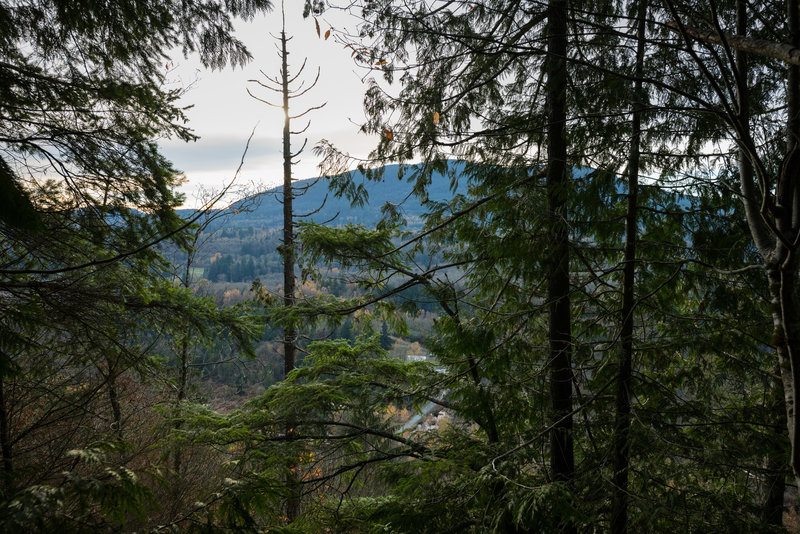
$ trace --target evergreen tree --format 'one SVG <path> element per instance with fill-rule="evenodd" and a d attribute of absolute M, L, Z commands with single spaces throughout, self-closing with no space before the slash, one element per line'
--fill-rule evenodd
<path fill-rule="evenodd" d="M 196 299 L 161 276 L 170 269 L 157 250 L 157 244 L 171 239 L 185 246 L 179 232 L 190 224 L 173 213 L 181 199 L 173 190 L 181 175 L 157 150 L 158 138 L 194 139 L 178 100 L 181 91 L 165 88 L 170 52 L 179 46 L 185 54 L 198 53 L 204 64 L 215 68 L 243 64 L 251 56 L 232 34 L 232 18 L 250 18 L 271 8 L 268 0 L 237 1 L 92 3 L 23 1 L 0 3 L 0 110 L 0 242 L 0 436 L 4 484 L 0 502 L 3 531 L 35 530 L 67 532 L 117 531 L 152 503 L 151 494 L 125 462 L 142 462 L 142 442 L 154 438 L 147 433 L 150 406 L 134 400 L 149 398 L 134 389 L 149 381 L 160 366 L 153 339 L 192 329 L 199 336 L 230 335 L 241 348 L 252 351 L 253 325 L 236 313 L 220 311 L 209 299 Z"/>
<path fill-rule="evenodd" d="M 484 335 L 490 333 L 506 345 L 511 337 L 524 334 L 541 342 L 541 334 L 528 327 L 510 336 L 508 323 L 495 322 L 494 309 L 508 298 L 509 313 L 524 315 L 524 309 L 534 318 L 530 306 L 510 298 L 510 287 L 519 281 L 521 287 L 534 287 L 541 282 L 543 272 L 525 269 L 522 265 L 533 266 L 530 253 L 521 261 L 507 247 L 487 245 L 493 235 L 516 236 L 512 241 L 519 247 L 529 236 L 516 233 L 511 221 L 523 228 L 527 223 L 537 229 L 540 217 L 521 208 L 526 204 L 535 205 L 534 196 L 519 195 L 526 200 L 505 204 L 498 201 L 518 194 L 514 186 L 526 179 L 514 174 L 523 168 L 535 176 L 538 164 L 546 168 L 548 174 L 554 174 L 553 165 L 560 163 L 560 156 L 545 158 L 541 148 L 559 139 L 555 127 L 562 119 L 543 120 L 548 109 L 547 89 L 552 87 L 553 74 L 573 75 L 573 80 L 586 80 L 599 84 L 591 86 L 591 98 L 582 98 L 578 91 L 566 93 L 567 106 L 578 118 L 570 121 L 573 137 L 567 137 L 574 152 L 567 155 L 569 164 L 591 163 L 594 167 L 606 165 L 612 172 L 624 163 L 631 151 L 625 134 L 634 127 L 619 121 L 620 116 L 631 113 L 627 95 L 637 98 L 645 91 L 653 94 L 653 102 L 661 105 L 648 118 L 653 126 L 641 138 L 639 151 L 648 154 L 638 168 L 655 164 L 666 175 L 696 164 L 704 143 L 721 139 L 736 139 L 726 130 L 727 124 L 712 119 L 724 115 L 717 103 L 725 94 L 713 78 L 724 63 L 712 50 L 703 54 L 699 61 L 717 62 L 705 72 L 712 73 L 708 79 L 698 80 L 690 65 L 698 60 L 675 37 L 674 26 L 655 26 L 663 32 L 653 39 L 633 32 L 625 37 L 615 30 L 621 27 L 644 27 L 641 21 L 632 26 L 622 14 L 615 21 L 602 6 L 586 6 L 569 11 L 570 20 L 577 32 L 570 34 L 566 53 L 541 54 L 542 22 L 548 15 L 539 5 L 522 7 L 515 3 L 486 5 L 452 3 L 442 9 L 418 5 L 414 11 L 388 2 L 372 2 L 364 8 L 365 21 L 359 30 L 365 41 L 351 43 L 357 57 L 372 65 L 391 83 L 395 73 L 402 71 L 399 94 L 395 96 L 375 82 L 365 100 L 369 120 L 363 129 L 381 136 L 380 144 L 374 155 L 378 161 L 419 157 L 424 161 L 420 171 L 409 173 L 416 186 L 415 193 L 424 199 L 426 187 L 435 171 L 443 169 L 442 157 L 454 155 L 486 163 L 460 175 L 460 179 L 472 179 L 476 185 L 471 202 L 442 207 L 433 205 L 428 228 L 419 238 L 411 239 L 408 246 L 419 246 L 423 239 L 431 236 L 450 247 L 450 256 L 466 273 L 474 273 L 468 294 L 475 298 L 474 310 L 492 309 L 492 314 L 476 314 Z M 571 248 L 580 259 L 581 269 L 569 275 L 569 292 L 547 298 L 528 288 L 527 302 L 564 302 L 564 296 L 585 295 L 572 304 L 574 315 L 581 317 L 580 334 L 568 344 L 571 351 L 582 356 L 580 365 L 559 379 L 552 377 L 549 385 L 575 382 L 575 396 L 582 397 L 581 388 L 586 388 L 591 394 L 585 404 L 581 402 L 577 411 L 584 419 L 582 438 L 584 451 L 592 447 L 596 454 L 583 453 L 579 471 L 590 474 L 601 467 L 594 462 L 604 462 L 597 436 L 598 429 L 614 427 L 612 423 L 586 413 L 602 413 L 598 396 L 613 384 L 619 383 L 621 407 L 617 426 L 618 438 L 614 446 L 621 452 L 617 466 L 612 468 L 616 484 L 623 483 L 616 475 L 625 472 L 627 432 L 624 401 L 632 386 L 626 383 L 627 370 L 611 377 L 598 371 L 594 346 L 611 347 L 603 339 L 619 340 L 621 335 L 609 330 L 622 317 L 625 351 L 620 369 L 625 369 L 632 350 L 634 326 L 631 322 L 631 277 L 628 273 L 627 291 L 614 278 L 621 265 L 634 265 L 629 257 L 624 264 L 614 251 L 621 248 L 618 236 L 613 244 L 601 240 L 611 237 L 612 232 L 602 224 L 615 224 L 613 211 L 603 212 L 590 195 L 605 192 L 612 200 L 617 194 L 617 181 L 607 179 L 609 172 L 585 172 L 585 179 L 562 191 L 551 187 L 552 197 L 574 207 L 575 214 L 551 217 L 551 221 L 569 221 Z M 650 258 L 643 269 L 648 288 L 640 291 L 650 299 L 661 300 L 670 305 L 663 310 L 647 306 L 648 324 L 657 324 L 663 316 L 664 328 L 651 329 L 640 326 L 637 335 L 648 344 L 672 337 L 676 324 L 686 328 L 685 307 L 704 305 L 703 291 L 712 291 L 706 283 L 716 291 L 724 292 L 708 273 L 699 268 L 685 273 L 683 264 L 701 260 L 701 264 L 719 266 L 725 263 L 719 255 L 703 256 L 707 253 L 692 245 L 703 233 L 693 226 L 687 235 L 686 226 L 693 220 L 684 204 L 696 204 L 684 198 L 671 200 L 665 208 L 670 215 L 650 223 L 631 221 L 628 226 L 649 226 L 649 236 L 655 237 L 676 253 L 664 256 L 648 246 L 643 249 Z M 440 320 L 439 327 L 450 324 L 455 337 L 446 337 L 441 329 L 438 340 L 450 342 L 436 346 L 440 356 L 451 353 L 454 362 L 462 361 L 467 367 L 451 369 L 458 376 L 473 376 L 472 393 L 461 392 L 459 399 L 471 396 L 476 412 L 459 405 L 458 414 L 475 422 L 486 434 L 488 443 L 496 443 L 503 434 L 502 422 L 498 423 L 496 403 L 501 403 L 499 391 L 505 391 L 498 373 L 501 348 L 494 347 L 486 354 L 480 355 L 486 344 L 468 336 L 464 324 L 466 301 L 457 288 L 444 284 L 434 292 L 439 295 L 445 315 L 454 321 Z M 352 239 L 328 234 L 330 249 L 316 241 L 322 234 L 311 236 L 311 248 L 317 246 L 332 259 L 341 262 L 341 255 L 334 252 L 331 243 L 336 243 L 362 259 L 359 269 L 375 268 L 375 279 L 384 279 L 386 269 L 393 269 L 409 278 L 409 283 L 417 283 L 436 288 L 434 281 L 427 281 L 439 268 L 417 271 L 386 258 L 387 251 L 371 250 L 378 256 L 374 261 L 366 258 L 367 246 L 352 246 Z M 688 5 L 667 4 L 652 9 L 648 24 L 682 14 L 686 20 L 701 21 L 717 9 L 695 10 Z M 719 396 L 709 395 L 701 386 L 691 393 L 706 399 L 708 411 L 695 410 L 692 416 L 701 421 L 733 399 L 720 392 Z M 703 186 L 711 177 L 695 171 L 678 184 L 686 195 L 708 195 Z M 344 177 L 334 178 L 334 189 L 358 202 L 364 200 L 363 188 Z M 666 380 L 659 385 L 674 388 L 672 396 L 659 397 L 665 405 L 673 404 L 683 411 L 688 404 L 697 405 L 680 397 L 681 386 Z M 678 354 L 683 354 L 693 362 L 707 358 L 715 350 L 698 342 L 698 350 L 678 349 Z M 690 291 L 689 298 L 681 303 L 661 292 L 664 286 L 676 283 Z M 603 300 L 603 288 L 616 295 L 627 293 L 627 306 L 615 300 L 611 307 L 620 312 L 614 319 L 608 315 L 609 304 Z M 328 144 L 321 148 L 329 157 L 333 169 L 340 170 L 347 157 Z M 506 275 L 505 284 L 495 280 L 492 272 L 481 267 L 478 251 L 492 258 L 494 270 Z M 680 436 L 680 422 L 672 417 L 655 418 L 649 423 L 655 426 L 661 425 Z M 677 68 L 668 76 L 658 76 L 653 66 L 658 62 L 675 63 L 688 68 Z M 703 215 L 690 224 L 713 220 L 719 215 L 703 200 L 698 208 Z M 642 49 L 642 42 L 649 52 L 636 70 L 629 67 L 635 63 L 636 55 L 620 51 Z M 692 456 L 690 460 L 711 478 L 715 469 L 710 463 Z M 739 381 L 738 371 L 720 363 L 724 381 Z M 746 346 L 745 352 L 758 353 L 763 350 L 763 332 L 759 330 L 758 343 Z M 702 340 L 714 336 L 709 330 L 691 328 L 692 335 Z M 665 147 L 665 143 L 686 143 L 688 155 Z M 513 452 L 531 446 L 537 440 L 523 440 L 522 444 L 506 444 Z M 703 517 L 693 510 L 691 517 L 699 523 L 718 521 L 718 517 Z M 633 453 L 640 462 L 645 457 L 648 445 L 635 441 L 637 447 L 646 447 Z M 589 475 L 590 494 L 594 494 L 603 483 Z M 743 396 L 735 401 L 751 406 L 759 404 L 755 397 Z M 761 452 L 773 438 L 757 432 Z M 398 221 L 396 210 L 387 205 L 386 211 L 388 223 Z M 566 408 L 556 420 L 565 423 L 572 418 L 573 411 Z M 552 458 L 568 448 L 561 444 L 548 450 Z M 729 20 L 730 12 L 727 5 L 719 10 L 720 20 Z M 511 168 L 506 177 L 490 168 L 493 162 L 500 168 Z M 552 517 L 570 518 L 573 512 L 558 509 Z M 457 346 L 468 338 L 470 350 L 459 354 Z M 723 73 L 728 88 L 735 86 L 735 76 Z M 686 461 L 688 448 L 674 454 L 677 461 Z M 748 492 L 743 499 L 751 508 L 756 496 Z M 745 471 L 752 460 L 741 457 L 740 472 Z M 617 499 L 613 516 L 618 521 L 621 500 Z M 751 363 L 750 372 L 763 372 L 763 366 Z M 564 69 L 552 69 L 552 64 L 564 59 Z M 590 234 L 599 245 L 594 248 L 585 241 Z M 500 497 L 504 484 L 491 485 Z M 510 358 L 511 366 L 521 367 L 520 359 Z M 753 256 L 745 255 L 744 270 L 751 269 L 745 262 L 754 260 Z M 491 385 L 492 396 L 480 392 L 487 385 Z M 558 239 L 549 239 L 545 245 L 551 250 Z M 716 182 L 724 191 L 731 186 L 721 180 Z M 672 46 L 662 46 L 655 39 L 666 39 Z M 630 93 L 629 82 L 634 82 L 639 89 Z M 525 382 L 518 376 L 517 387 L 524 389 Z M 727 434 L 728 428 L 717 426 L 720 435 Z M 647 511 L 639 511 L 636 520 L 647 516 Z M 526 525 L 526 520 L 517 516 L 518 526 Z M 550 341 L 567 338 L 555 336 L 551 329 Z M 481 211 L 489 205 L 493 208 L 490 215 Z M 501 261 L 509 263 L 506 271 L 499 267 Z M 609 493 L 624 491 L 613 485 Z M 730 205 L 724 205 L 722 214 L 732 209 Z M 668 528 L 669 520 L 664 518 L 662 528 Z M 774 87 L 775 77 L 764 87 Z M 565 257 L 551 252 L 550 258 Z M 755 319 L 758 329 L 765 324 Z M 779 448 L 772 459 L 780 458 Z M 436 237 L 438 231 L 449 237 Z M 641 481 L 636 481 L 635 488 L 641 488 Z M 478 223 L 485 217 L 486 227 Z M 524 462 L 523 463 L 516 468 L 525 471 Z M 444 226 L 453 227 L 450 235 Z M 511 455 L 501 454 L 500 458 L 507 459 Z M 741 211 L 733 210 L 733 214 L 741 216 Z M 572 495 L 576 501 L 588 501 Z M 542 135 L 547 128 L 551 129 L 548 135 Z M 624 530 L 617 522 L 614 528 Z M 528 405 L 537 406 L 528 398 Z M 650 205 L 646 209 L 661 209 Z M 471 280 L 466 274 L 461 280 Z M 536 180 L 529 175 L 530 184 Z M 734 269 L 744 267 L 740 262 Z M 665 180 L 664 188 L 671 187 Z M 395 250 L 404 250 L 402 244 Z M 651 386 L 645 382 L 640 387 Z M 561 470 L 554 470 L 556 477 Z M 372 177 L 379 178 L 377 171 Z"/>

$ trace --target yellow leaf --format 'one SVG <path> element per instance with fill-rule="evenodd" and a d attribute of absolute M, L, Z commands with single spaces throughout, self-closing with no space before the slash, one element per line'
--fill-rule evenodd
<path fill-rule="evenodd" d="M 433 115 L 433 123 L 436 124 L 439 122 L 440 116 L 439 112 L 434 112 Z"/>
<path fill-rule="evenodd" d="M 315 16 L 314 18 L 315 24 L 318 37 L 320 37 L 320 26 L 318 21 Z"/>
<path fill-rule="evenodd" d="M 324 37 L 326 41 L 330 36 L 331 32 L 331 29 L 327 30 Z"/>

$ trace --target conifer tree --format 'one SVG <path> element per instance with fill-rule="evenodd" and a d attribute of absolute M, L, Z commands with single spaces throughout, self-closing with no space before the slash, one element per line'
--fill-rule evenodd
<path fill-rule="evenodd" d="M 249 18 L 270 8 L 268 0 L 244 0 L 223 6 L 215 0 L 188 5 L 180 2 L 117 2 L 109 6 L 98 4 L 83 5 L 72 2 L 26 2 L 0 5 L 0 55 L 5 58 L 0 67 L 0 81 L 4 90 L 0 148 L 0 186 L 3 190 L 0 229 L 4 246 L 0 260 L 0 309 L 3 316 L 3 372 L 13 365 L 9 351 L 14 345 L 27 343 L 21 330 L 35 324 L 48 325 L 41 318 L 57 312 L 58 303 L 70 303 L 76 316 L 101 301 L 86 283 L 87 277 L 118 262 L 141 268 L 157 259 L 153 247 L 165 239 L 174 239 L 185 224 L 172 210 L 181 202 L 173 189 L 181 176 L 158 151 L 155 139 L 174 136 L 185 141 L 194 139 L 178 101 L 180 90 L 164 89 L 166 53 L 178 45 L 187 53 L 197 52 L 205 64 L 218 69 L 229 63 L 240 65 L 250 57 L 244 45 L 232 36 L 232 17 Z M 4 297 L 12 290 L 13 299 Z"/>
<path fill-rule="evenodd" d="M 631 415 L 630 411 L 633 357 L 635 300 L 636 248 L 639 224 L 638 203 L 642 117 L 646 102 L 641 79 L 643 75 L 646 28 L 647 1 L 641 0 L 636 7 L 636 54 L 634 70 L 635 81 L 633 91 L 634 100 L 631 122 L 630 152 L 626 170 L 628 191 L 625 225 L 623 300 L 621 311 L 620 353 L 618 374 L 616 382 L 616 405 L 614 437 L 613 487 L 610 531 L 614 534 L 627 534 L 628 500 L 628 475 L 630 463 L 630 434 Z"/>
<path fill-rule="evenodd" d="M 178 234 L 193 221 L 182 221 L 173 210 L 182 200 L 173 188 L 182 180 L 180 174 L 160 153 L 156 142 L 162 138 L 195 139 L 178 98 L 182 91 L 166 87 L 171 53 L 198 54 L 205 65 L 215 68 L 246 63 L 251 54 L 232 34 L 234 17 L 248 19 L 271 8 L 268 0 L 177 2 L 33 2 L 0 2 L 0 132 L 0 433 L 5 485 L 0 504 L 4 531 L 35 529 L 60 532 L 118 530 L 149 503 L 141 482 L 124 463 L 121 440 L 147 439 L 124 425 L 151 412 L 144 405 L 127 405 L 126 385 L 147 383 L 158 367 L 153 345 L 144 338 L 192 328 L 202 337 L 210 335 L 211 325 L 220 326 L 248 349 L 253 325 L 181 290 L 161 276 L 170 269 L 156 248 L 167 239 L 185 245 Z"/>
<path fill-rule="evenodd" d="M 365 42 L 351 43 L 354 53 L 391 83 L 396 73 L 402 72 L 400 93 L 395 97 L 375 81 L 365 101 L 369 115 L 364 130 L 382 137 L 374 156 L 381 162 L 419 157 L 425 162 L 415 176 L 416 192 L 424 199 L 426 186 L 434 172 L 442 168 L 440 158 L 456 156 L 502 166 L 527 168 L 554 164 L 540 149 L 552 141 L 543 131 L 560 121 L 544 120 L 546 64 L 564 59 L 566 76 L 573 75 L 572 88 L 585 79 L 594 82 L 584 99 L 577 90 L 566 95 L 575 116 L 568 118 L 573 134 L 569 164 L 589 163 L 616 172 L 632 151 L 615 133 L 628 130 L 615 118 L 630 111 L 629 103 L 614 98 L 614 94 L 631 94 L 619 88 L 633 82 L 658 103 L 654 127 L 642 134 L 641 149 L 648 165 L 656 165 L 666 175 L 695 163 L 703 142 L 724 137 L 724 126 L 707 118 L 720 111 L 710 104 L 714 91 L 712 79 L 707 85 L 691 79 L 692 69 L 675 68 L 675 76 L 658 76 L 653 63 L 683 61 L 680 67 L 692 63 L 668 27 L 657 23 L 667 18 L 671 4 L 653 9 L 647 23 L 672 36 L 670 47 L 631 36 L 623 37 L 614 30 L 631 19 L 620 13 L 615 21 L 602 6 L 584 6 L 569 11 L 575 31 L 566 53 L 548 54 L 543 50 L 541 24 L 548 16 L 542 5 L 491 5 L 450 3 L 446 8 L 415 11 L 386 2 L 365 5 L 365 21 L 359 30 Z M 609 275 L 625 264 L 608 254 L 583 273 L 572 273 L 571 294 L 592 292 L 599 287 L 611 287 Z M 649 296 L 659 295 L 659 286 L 684 275 L 680 262 L 691 261 L 698 252 L 669 240 L 687 256 L 666 258 L 674 270 L 653 285 Z M 631 277 L 628 273 L 627 304 L 615 309 L 622 310 L 625 352 L 631 340 Z M 640 41 L 648 48 L 647 61 L 636 71 L 627 68 L 625 51 L 636 50 Z M 607 384 L 592 380 L 589 386 L 598 396 L 610 383 L 619 382 L 621 403 L 631 393 L 624 372 Z M 572 189 L 565 198 L 577 206 L 575 219 L 592 212 L 591 200 Z M 484 169 L 470 177 L 475 181 L 486 180 L 494 194 L 508 194 L 498 179 Z M 624 448 L 626 408 L 620 407 L 618 466 L 627 462 Z M 329 145 L 321 147 L 338 171 L 345 156 Z M 357 199 L 363 190 L 342 180 L 335 184 L 341 192 Z M 602 171 L 589 175 L 587 191 L 602 191 Z M 583 338 L 573 339 L 570 347 L 576 351 L 593 344 L 585 325 Z M 598 314 L 603 305 L 587 299 L 582 304 L 585 314 Z M 453 210 L 454 218 L 428 219 L 457 226 L 465 214 Z M 674 220 L 663 219 L 664 228 L 677 229 L 683 216 L 677 209 Z M 688 154 L 666 148 L 664 143 L 686 143 Z M 586 265 L 588 246 L 572 244 Z M 686 8 L 695 22 L 707 14 Z M 696 115 L 686 109 L 687 102 L 703 110 Z M 467 240 L 468 231 L 462 226 L 456 239 Z M 495 222 L 513 215 L 493 212 Z M 614 476 L 623 474 L 625 467 L 614 467 Z M 595 431 L 587 421 L 588 440 Z M 629 222 L 630 235 L 639 223 Z M 651 274 L 664 271 L 650 265 Z M 606 231 L 595 225 L 590 233 Z M 515 217 L 524 220 L 518 207 Z M 715 60 L 710 53 L 704 59 Z M 626 367 L 623 355 L 621 369 Z"/>
<path fill-rule="evenodd" d="M 300 234 L 307 263 L 329 262 L 359 275 L 363 294 L 351 299 L 318 298 L 283 312 L 308 316 L 368 311 L 389 319 L 395 309 L 388 297 L 416 285 L 441 309 L 430 345 L 437 367 L 420 362 L 408 365 L 382 357 L 378 338 L 313 345 L 304 366 L 229 420 L 216 419 L 218 445 L 239 439 L 246 449 L 236 467 L 241 485 L 227 494 L 233 521 L 257 527 L 278 523 L 266 503 L 283 459 L 313 452 L 315 460 L 297 466 L 309 498 L 294 527 L 320 530 L 333 525 L 344 530 L 545 532 L 605 528 L 615 531 L 772 531 L 777 525 L 787 437 L 775 431 L 775 385 L 770 359 L 770 301 L 764 267 L 791 283 L 792 262 L 771 266 L 746 237 L 754 212 L 766 226 L 767 246 L 780 242 L 774 202 L 780 157 L 766 153 L 784 140 L 782 104 L 785 100 L 782 72 L 766 59 L 749 66 L 762 83 L 748 85 L 743 62 L 724 41 L 736 19 L 732 1 L 698 7 L 690 2 L 629 2 L 624 12 L 611 14 L 607 4 L 449 2 L 440 4 L 369 1 L 363 4 L 362 41 L 345 43 L 384 80 L 373 82 L 367 95 L 368 131 L 381 139 L 369 165 L 420 158 L 423 163 L 402 168 L 429 210 L 420 233 L 403 236 L 401 209 L 389 205 L 378 228 L 305 226 Z M 446 407 L 456 420 L 445 431 L 423 431 L 397 424 L 390 414 L 409 406 L 424 412 L 428 403 Z M 443 202 L 428 202 L 426 188 L 433 179 L 467 182 L 466 192 Z M 333 177 L 334 188 L 358 203 L 366 200 L 360 174 Z M 707 150 L 735 141 L 754 166 L 752 178 L 723 151 Z M 762 9 L 749 28 L 760 34 L 783 23 Z M 322 147 L 333 166 L 352 161 L 329 145 Z M 662 178 L 638 187 L 643 169 L 658 169 Z M 697 25 L 711 29 L 716 39 L 697 44 Z M 424 265 L 417 261 L 422 250 L 443 261 Z M 785 311 L 772 308 L 776 320 L 791 312 L 791 299 Z M 743 134 L 750 123 L 759 145 Z M 566 32 L 552 22 L 567 15 Z M 369 180 L 381 177 L 377 168 L 364 173 Z"/>

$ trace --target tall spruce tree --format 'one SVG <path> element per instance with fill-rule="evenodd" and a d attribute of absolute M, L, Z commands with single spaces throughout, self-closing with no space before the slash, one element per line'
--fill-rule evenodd
<path fill-rule="evenodd" d="M 319 79 L 319 68 L 314 80 L 306 87 L 303 80 L 298 86 L 292 86 L 301 78 L 307 61 L 303 61 L 296 74 L 291 74 L 289 70 L 289 53 L 287 45 L 292 38 L 286 35 L 284 8 L 282 4 L 283 27 L 278 40 L 280 44 L 278 53 L 281 63 L 279 77 L 272 77 L 262 73 L 266 81 L 250 80 L 265 89 L 279 93 L 281 100 L 280 104 L 273 103 L 267 99 L 255 95 L 248 89 L 250 96 L 267 105 L 280 108 L 284 115 L 282 134 L 282 147 L 283 181 L 280 198 L 283 208 L 283 235 L 280 250 L 283 261 L 283 305 L 289 312 L 294 305 L 296 298 L 296 265 L 295 220 L 312 214 L 297 214 L 294 209 L 294 199 L 314 184 L 306 184 L 302 190 L 293 185 L 292 168 L 306 146 L 307 138 L 297 151 L 293 152 L 291 146 L 291 136 L 304 133 L 310 125 L 310 121 L 298 131 L 292 131 L 292 121 L 303 117 L 313 111 L 324 107 L 325 103 L 313 106 L 293 115 L 290 106 L 291 101 L 306 94 L 315 87 Z M 284 329 L 284 378 L 296 367 L 297 341 L 297 324 L 291 319 L 287 319 Z"/>
<path fill-rule="evenodd" d="M 647 106 L 641 78 L 643 74 L 646 30 L 647 0 L 641 0 L 636 7 L 636 53 L 634 69 L 633 108 L 631 119 L 631 133 L 629 157 L 626 170 L 628 191 L 625 224 L 623 296 L 621 312 L 620 351 L 616 385 L 616 402 L 614 436 L 613 482 L 610 527 L 611 534 L 625 534 L 628 530 L 628 478 L 630 463 L 631 390 L 634 347 L 634 334 L 636 251 L 639 223 L 638 198 L 643 109 Z"/>

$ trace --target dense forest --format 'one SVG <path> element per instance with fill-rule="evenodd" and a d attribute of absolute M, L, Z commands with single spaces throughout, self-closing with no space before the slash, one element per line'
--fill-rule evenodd
<path fill-rule="evenodd" d="M 269 0 L 0 1 L 0 532 L 509 532 L 799 532 L 797 504 L 800 475 L 800 0 L 306 0 L 279 7 Z M 286 32 L 276 36 L 283 63 L 273 81 L 284 110 L 284 188 L 223 206 L 212 197 L 200 210 L 182 210 L 181 174 L 158 150 L 163 138 L 196 139 L 163 66 L 176 48 L 217 70 L 256 61 L 234 34 L 234 20 L 280 16 L 280 10 L 302 10 L 321 38 L 343 46 L 368 79 L 360 130 L 376 141 L 369 157 L 356 157 L 323 140 L 313 151 L 320 161 L 319 189 L 304 188 L 292 180 L 294 118 L 288 107 L 301 66 L 288 60 Z M 327 15 L 351 16 L 349 28 L 330 26 Z"/>

